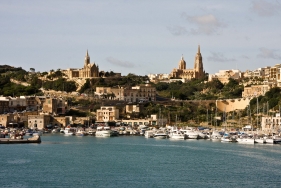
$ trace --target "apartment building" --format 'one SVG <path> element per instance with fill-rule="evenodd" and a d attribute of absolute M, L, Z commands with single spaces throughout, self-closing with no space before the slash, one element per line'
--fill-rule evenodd
<path fill-rule="evenodd" d="M 280 113 L 276 113 L 275 116 L 268 116 L 262 117 L 261 122 L 261 127 L 262 131 L 266 132 L 267 134 L 278 133 L 278 132 L 281 128 L 281 120 Z"/>
<path fill-rule="evenodd" d="M 119 119 L 119 110 L 118 108 L 117 110 L 115 106 L 101 106 L 101 108 L 96 111 L 96 121 L 99 122 L 110 122 L 115 121 Z"/>

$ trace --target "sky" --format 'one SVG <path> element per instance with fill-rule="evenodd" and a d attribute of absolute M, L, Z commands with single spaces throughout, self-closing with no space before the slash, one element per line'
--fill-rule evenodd
<path fill-rule="evenodd" d="M 0 65 L 9 65 L 22 68 L 28 71 L 31 67 L 40 72 L 60 69 L 75 68 L 82 68 L 87 49 L 91 59 L 91 63 L 96 63 L 101 71 L 121 72 L 123 76 L 132 73 L 138 75 L 169 73 L 178 66 L 182 55 L 185 59 L 187 69 L 193 68 L 198 45 L 200 45 L 205 73 L 213 74 L 221 70 L 238 69 L 242 71 L 252 70 L 281 63 L 281 0 L 237 0 L 233 1 L 225 0 L 108 0 L 50 0 L 46 1 L 40 0 L 2 0 L 0 4 Z"/>

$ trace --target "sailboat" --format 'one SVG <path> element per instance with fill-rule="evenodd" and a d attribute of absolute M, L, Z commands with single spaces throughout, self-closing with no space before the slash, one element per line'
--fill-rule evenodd
<path fill-rule="evenodd" d="M 266 143 L 266 142 L 265 138 L 258 135 L 258 131 L 257 134 L 254 138 L 256 144 L 257 143 L 262 144 Z M 258 97 L 257 100 L 257 128 L 258 126 L 258 116 L 259 112 L 258 103 Z"/>
<path fill-rule="evenodd" d="M 213 130 L 211 135 L 210 136 L 210 140 L 215 141 L 221 141 L 222 135 L 216 130 L 217 126 L 217 110 L 216 108 L 216 112 L 215 117 L 216 115 L 215 119 L 216 117 L 215 121 L 216 119 L 215 124 L 215 130 Z"/>
<path fill-rule="evenodd" d="M 235 142 L 236 141 L 232 136 L 231 134 L 227 132 L 226 127 L 227 122 L 226 119 L 226 113 L 224 110 L 224 120 L 225 132 L 221 138 L 221 142 Z"/>
<path fill-rule="evenodd" d="M 243 134 L 241 135 L 237 138 L 237 142 L 241 144 L 253 144 L 255 143 L 255 139 L 252 137 L 251 137 L 247 134 Z M 250 108 L 250 119 L 251 117 L 251 110 L 249 105 L 248 107 L 248 111 Z M 251 119 L 251 127 L 253 133 L 253 128 L 252 121 Z"/>

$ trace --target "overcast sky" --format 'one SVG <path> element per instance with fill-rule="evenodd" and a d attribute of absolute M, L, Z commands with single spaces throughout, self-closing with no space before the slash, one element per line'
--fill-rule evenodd
<path fill-rule="evenodd" d="M 146 75 L 152 73 L 169 73 L 177 66 L 183 54 L 187 68 L 193 68 L 197 47 L 200 43 L 205 72 L 212 74 L 224 69 L 254 70 L 260 67 L 271 66 L 281 63 L 281 0 L 275 0 L 192 0 L 50 0 L 46 1 L 36 0 L 9 0 L 0 2 L 0 65 L 6 64 L 17 67 L 21 67 L 27 70 L 34 67 L 36 71 L 48 71 L 52 69 L 82 68 L 87 48 L 92 62 L 99 65 L 100 70 L 120 72 L 124 75 L 131 73 L 139 75 Z"/>

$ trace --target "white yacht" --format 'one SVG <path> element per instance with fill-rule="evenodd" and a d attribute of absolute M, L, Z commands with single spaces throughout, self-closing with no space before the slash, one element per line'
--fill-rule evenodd
<path fill-rule="evenodd" d="M 151 130 L 147 130 L 147 132 L 146 130 L 144 134 L 145 138 L 153 138 L 154 133 L 155 132 Z"/>
<path fill-rule="evenodd" d="M 199 136 L 198 132 L 193 130 L 194 129 L 188 128 L 181 131 L 183 131 L 183 132 L 186 136 L 186 138 L 191 139 L 198 139 L 198 135 Z"/>
<path fill-rule="evenodd" d="M 153 137 L 159 139 L 166 139 L 168 135 L 166 134 L 168 133 L 163 132 L 165 131 L 159 130 L 155 132 Z"/>
<path fill-rule="evenodd" d="M 222 135 L 217 131 L 213 131 L 211 136 L 210 137 L 211 140 L 214 141 L 221 141 Z"/>
<path fill-rule="evenodd" d="M 255 137 L 254 140 L 255 138 L 255 143 L 263 144 L 266 143 L 266 139 L 263 137 Z"/>
<path fill-rule="evenodd" d="M 246 136 L 241 136 L 237 138 L 237 142 L 243 144 L 252 144 L 256 143 L 254 138 L 253 138 Z"/>
<path fill-rule="evenodd" d="M 229 136 L 229 133 L 224 133 L 224 134 L 221 138 L 221 142 L 232 142 L 233 140 L 230 134 Z"/>
<path fill-rule="evenodd" d="M 74 135 L 74 133 L 71 129 L 70 127 L 66 127 L 64 130 L 64 135 L 66 136 L 70 136 Z"/>
<path fill-rule="evenodd" d="M 180 131 L 176 130 L 172 130 L 169 135 L 170 140 L 171 139 L 178 140 L 184 140 L 186 138 L 185 134 Z"/>
<path fill-rule="evenodd" d="M 97 127 L 97 130 L 95 134 L 96 137 L 112 137 L 113 135 L 113 131 L 109 128 L 111 127 Z"/>
<path fill-rule="evenodd" d="M 75 134 L 77 136 L 86 136 L 88 134 L 83 130 L 79 129 Z"/>
<path fill-rule="evenodd" d="M 200 131 L 196 131 L 194 132 L 198 133 L 198 137 L 196 138 L 201 139 L 206 139 L 206 135 Z"/>

